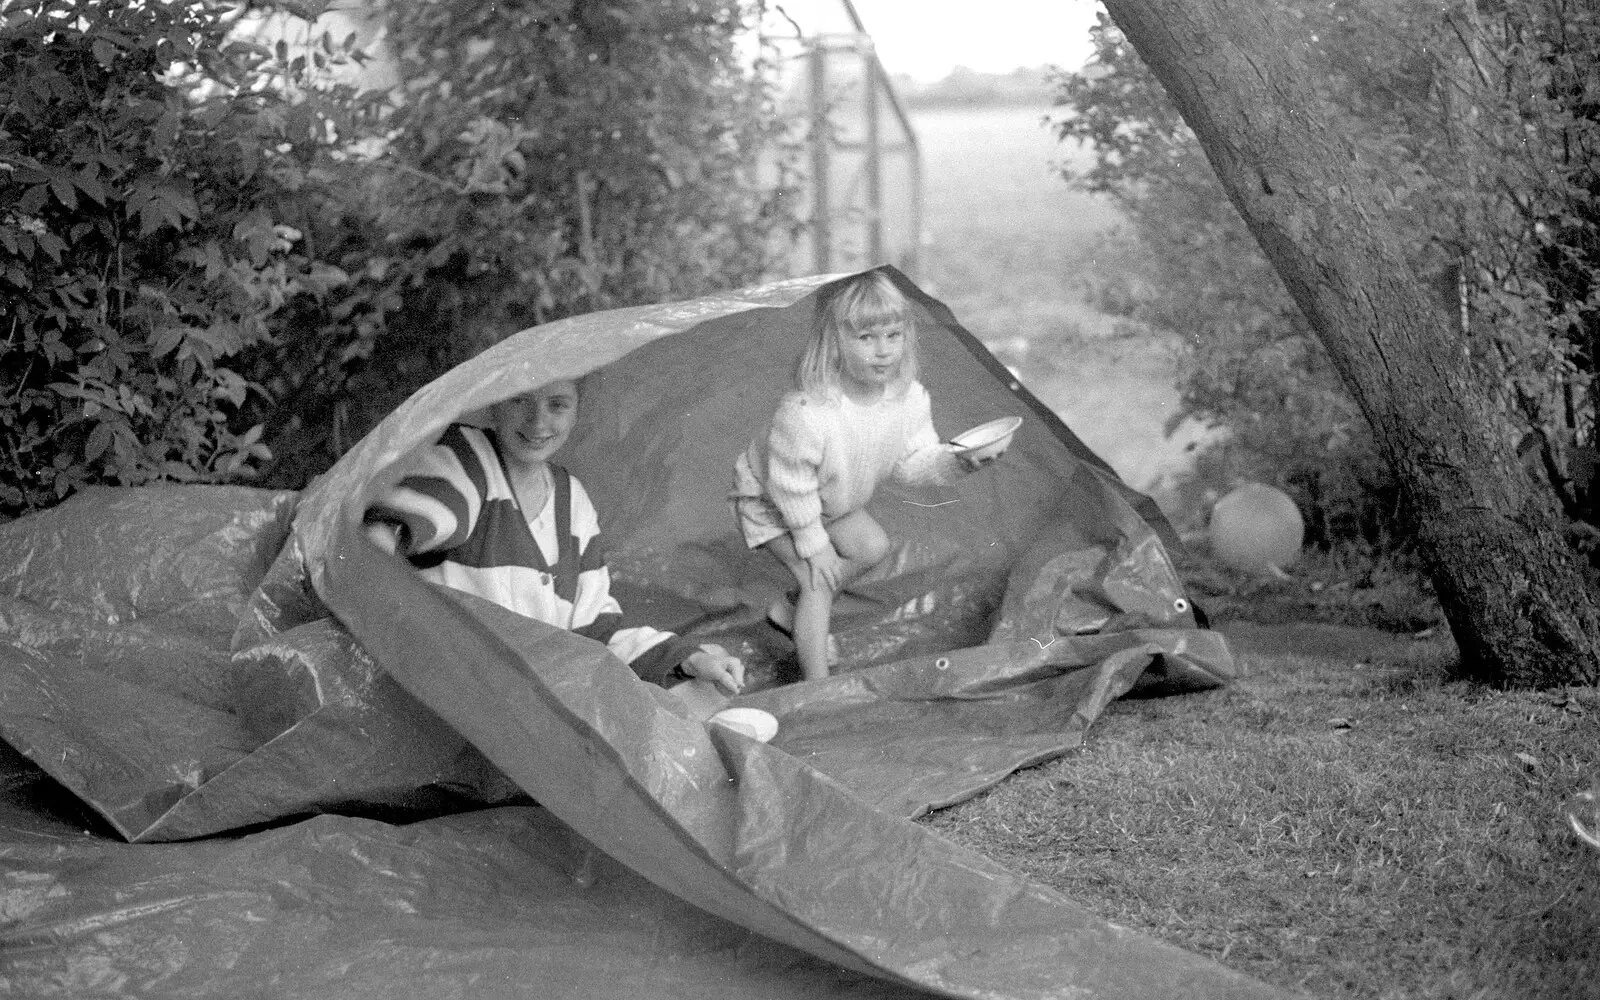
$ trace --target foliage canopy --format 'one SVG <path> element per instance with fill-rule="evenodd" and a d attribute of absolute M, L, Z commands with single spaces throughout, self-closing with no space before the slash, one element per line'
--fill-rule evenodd
<path fill-rule="evenodd" d="M 790 157 L 765 64 L 742 55 L 736 35 L 755 13 L 751 0 L 424 2 L 378 4 L 396 85 L 361 90 L 368 55 L 355 39 L 305 27 L 327 12 L 319 0 L 236 6 L 211 0 L 142 5 L 106 0 L 0 0 L 0 320 L 7 338 L 0 353 L 0 515 L 47 506 L 85 484 L 134 485 L 160 479 L 301 486 L 409 392 L 509 332 L 565 315 L 740 286 L 774 272 L 796 230 Z"/>
<path fill-rule="evenodd" d="M 337 270 L 305 254 L 299 231 L 284 223 L 283 201 L 305 177 L 292 149 L 312 126 L 309 117 L 273 91 L 249 86 L 271 55 L 228 37 L 226 21 L 200 5 L 39 2 L 4 6 L 0 33 L 0 321 L 7 333 L 0 355 L 0 508 L 8 512 L 46 505 L 85 483 L 140 484 L 154 479 L 225 480 L 246 474 L 268 456 L 260 426 L 244 424 L 237 415 L 260 386 L 245 363 L 248 351 L 273 338 L 272 319 L 290 297 L 321 295 L 344 279 Z"/>

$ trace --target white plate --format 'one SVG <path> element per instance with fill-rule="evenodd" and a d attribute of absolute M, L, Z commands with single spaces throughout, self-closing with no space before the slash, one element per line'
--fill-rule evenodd
<path fill-rule="evenodd" d="M 711 716 L 708 722 L 725 726 L 740 732 L 760 742 L 768 742 L 775 736 L 778 729 L 778 721 L 775 716 L 763 710 L 745 707 L 735 707 L 722 710 Z"/>

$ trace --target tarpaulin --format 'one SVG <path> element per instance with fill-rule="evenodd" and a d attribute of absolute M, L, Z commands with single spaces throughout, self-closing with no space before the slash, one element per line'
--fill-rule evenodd
<path fill-rule="evenodd" d="M 610 958 L 570 943 L 499 950 L 495 918 L 421 958 L 405 935 L 437 916 L 403 893 L 378 900 L 409 928 L 309 949 L 266 995 L 318 995 L 317 964 L 361 969 L 346 997 L 417 961 L 439 964 L 438 996 L 504 972 L 525 979 L 482 995 L 645 995 L 607 989 L 606 978 L 683 971 L 682 953 L 702 954 L 723 996 L 776 996 L 765 961 L 795 971 L 793 995 L 853 973 L 846 988 L 974 997 L 1275 995 L 1264 985 L 1106 922 L 905 819 L 978 792 L 1017 768 L 1070 750 L 1108 701 L 1136 688 L 1175 693 L 1223 683 L 1233 670 L 1226 644 L 1196 624 L 1164 546 L 1174 542 L 1157 509 L 1121 483 L 935 302 L 891 270 L 915 304 L 935 421 L 944 436 L 1000 415 L 1024 416 L 1023 430 L 1001 463 L 936 491 L 883 490 L 871 509 L 900 545 L 890 567 L 843 599 L 836 630 L 844 660 L 834 678 L 798 684 L 791 651 L 762 613 L 787 571 L 739 541 L 727 504 L 730 462 L 778 400 L 812 321 L 823 279 L 807 279 L 694 302 L 593 314 L 518 333 L 419 392 L 301 495 L 177 488 L 86 496 L 0 529 L 0 551 L 10 558 L 0 676 L 0 735 L 127 841 L 169 841 L 257 829 L 238 840 L 136 846 L 36 832 L 11 837 L 31 893 L 3 934 L 27 954 L 16 968 L 36 987 L 98 968 L 128 993 L 170 976 L 198 991 L 230 981 L 238 965 L 202 940 L 282 950 L 282 912 L 266 907 L 257 923 L 219 923 L 211 890 L 185 886 L 183 851 L 228 894 L 309 895 L 320 914 L 367 906 L 367 847 L 428 840 L 433 831 L 494 841 L 512 827 L 543 849 L 526 863 L 565 872 L 575 849 L 618 878 L 656 885 L 647 907 L 694 906 L 720 948 L 618 932 Z M 693 721 L 673 695 L 638 680 L 601 645 L 429 584 L 364 541 L 360 515 L 416 448 L 492 402 L 561 377 L 580 380 L 580 422 L 559 459 L 595 497 L 628 616 L 724 643 L 749 662 L 752 692 L 738 700 L 777 714 L 781 732 L 771 745 Z M 329 838 L 356 859 L 252 888 L 255 853 L 327 856 Z M 557 910 L 517 896 L 532 921 L 567 927 Z M 581 894 L 600 910 L 570 925 L 605 927 L 603 894 Z M 126 947 L 125 923 L 164 943 Z M 135 902 L 150 881 L 171 895 Z M 259 829 L 312 812 L 341 814 Z"/>

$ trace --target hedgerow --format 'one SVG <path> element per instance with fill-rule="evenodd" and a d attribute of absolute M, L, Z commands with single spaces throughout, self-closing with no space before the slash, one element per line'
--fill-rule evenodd
<path fill-rule="evenodd" d="M 667 0 L 652 5 L 541 0 L 511 5 L 482 0 L 377 4 L 387 48 L 375 53 L 315 29 L 293 44 L 244 26 L 321 23 L 325 2 L 128 4 L 118 0 L 0 0 L 0 357 L 0 516 L 47 506 L 86 484 L 134 485 L 159 480 L 303 486 L 403 397 L 464 358 L 517 329 L 578 313 L 735 287 L 774 273 L 796 231 L 790 151 L 765 66 L 740 50 L 737 34 L 756 12 L 746 0 Z M 363 92 L 360 77 L 334 72 L 378 56 L 399 83 Z"/>
<path fill-rule="evenodd" d="M 197 5 L 56 2 L 7 3 L 0 11 L 0 321 L 0 509 L 7 514 L 48 505 L 88 482 L 134 485 L 154 480 L 221 481 L 246 477 L 268 458 L 261 425 L 238 420 L 242 406 L 262 389 L 240 362 L 249 351 L 274 337 L 272 318 L 293 296 L 322 294 L 345 279 L 338 270 L 307 255 L 299 231 L 285 222 L 284 203 L 307 178 L 293 147 L 316 125 L 306 108 L 289 107 L 275 91 L 250 86 L 270 54 L 229 38 L 218 9 Z"/>

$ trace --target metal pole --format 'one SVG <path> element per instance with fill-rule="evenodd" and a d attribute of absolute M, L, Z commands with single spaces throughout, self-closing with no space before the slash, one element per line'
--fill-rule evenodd
<path fill-rule="evenodd" d="M 875 266 L 883 261 L 883 226 L 881 140 L 878 108 L 880 89 L 883 85 L 878 69 L 878 62 L 869 39 L 858 35 L 858 51 L 862 57 L 862 76 L 865 103 L 867 227 L 867 266 Z"/>
<path fill-rule="evenodd" d="M 826 76 L 827 50 L 821 38 L 811 42 L 808 58 L 810 73 L 810 140 L 812 168 L 812 233 L 815 273 L 828 273 L 831 269 L 831 195 L 829 189 L 830 160 Z"/>
<path fill-rule="evenodd" d="M 905 256 L 895 265 L 915 279 L 920 257 L 922 229 L 924 184 L 920 143 L 911 121 L 881 64 L 874 60 L 874 71 L 882 94 L 885 98 L 904 138 L 910 178 L 910 238 Z"/>
<path fill-rule="evenodd" d="M 917 278 L 920 262 L 920 252 L 923 236 L 922 226 L 923 212 L 923 173 L 920 148 L 914 133 L 908 130 L 908 152 L 911 192 L 910 223 L 910 236 L 903 266 L 906 273 L 913 278 Z"/>

